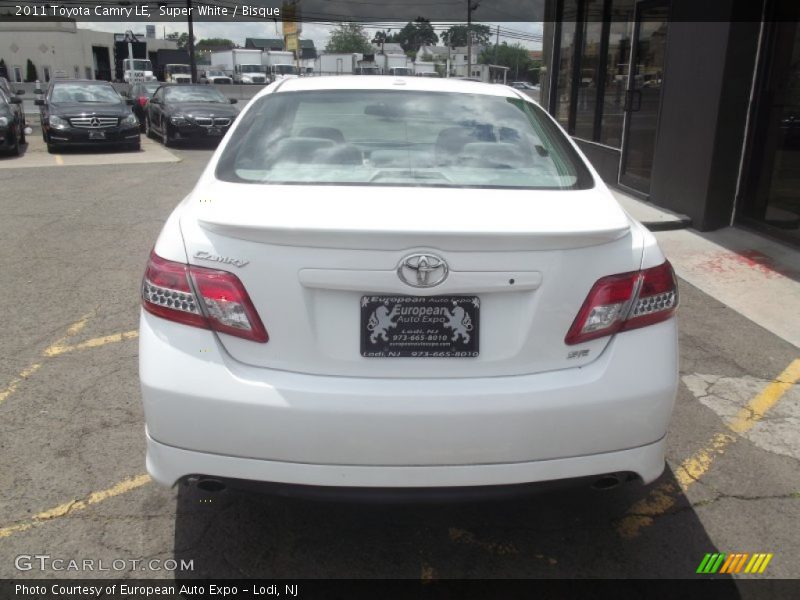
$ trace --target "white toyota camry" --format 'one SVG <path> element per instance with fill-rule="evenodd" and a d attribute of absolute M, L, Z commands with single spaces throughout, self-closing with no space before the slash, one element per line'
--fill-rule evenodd
<path fill-rule="evenodd" d="M 342 76 L 289 79 L 266 88 L 248 104 L 190 193 L 168 219 L 152 251 L 143 280 L 140 334 L 140 376 L 147 428 L 147 468 L 155 480 L 168 486 L 190 477 L 360 488 L 438 488 L 499 485 L 611 474 L 634 474 L 649 483 L 663 472 L 665 437 L 677 387 L 676 280 L 653 236 L 620 207 L 591 166 L 556 122 L 528 97 L 510 87 L 444 79 Z"/>

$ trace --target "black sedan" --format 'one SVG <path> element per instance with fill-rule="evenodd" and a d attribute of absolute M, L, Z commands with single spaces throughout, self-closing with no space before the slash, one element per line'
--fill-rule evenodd
<path fill-rule="evenodd" d="M 59 80 L 50 84 L 44 97 L 35 101 L 41 108 L 42 133 L 49 152 L 54 153 L 64 146 L 81 146 L 114 145 L 122 146 L 135 150 L 140 149 L 140 136 L 138 120 L 131 110 L 130 103 L 120 96 L 110 83 L 90 80 Z"/>
<path fill-rule="evenodd" d="M 145 108 L 147 103 L 161 84 L 158 82 L 145 82 L 141 83 L 136 83 L 132 86 L 127 96 L 133 100 L 132 108 L 139 121 L 141 131 L 144 131 L 145 113 Z"/>
<path fill-rule="evenodd" d="M 237 100 L 227 98 L 217 90 L 206 85 L 181 85 L 169 84 L 159 88 L 147 104 L 145 114 L 145 126 L 148 137 L 159 136 L 165 145 L 169 146 L 180 140 L 219 140 L 227 131 L 238 115 L 238 109 L 232 106 Z"/>
<path fill-rule="evenodd" d="M 18 96 L 24 95 L 24 90 L 20 89 L 16 90 L 17 91 L 12 90 L 10 82 L 5 77 L 0 77 L 0 90 L 4 91 L 9 99 Z M 21 119 L 23 130 L 26 126 L 26 122 L 24 108 L 22 102 L 18 103 L 12 103 L 12 109 L 19 113 Z M 24 132 L 20 143 L 25 143 Z"/>
<path fill-rule="evenodd" d="M 20 111 L 16 109 L 21 105 L 21 100 L 15 96 L 11 98 L 0 88 L 0 152 L 6 153 L 16 156 L 20 154 L 20 145 L 25 142 L 24 131 L 24 125 L 20 116 Z"/>

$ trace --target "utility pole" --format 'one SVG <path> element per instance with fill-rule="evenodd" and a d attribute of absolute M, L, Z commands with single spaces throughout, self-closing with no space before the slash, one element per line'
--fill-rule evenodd
<path fill-rule="evenodd" d="M 467 0 L 467 73 L 467 77 L 471 77 L 472 57 L 472 38 L 471 19 L 472 11 L 478 8 L 479 2 L 472 0 Z"/>
<path fill-rule="evenodd" d="M 498 63 L 499 42 L 500 32 L 500 27 L 498 24 L 497 29 L 496 42 L 495 46 L 494 57 L 494 64 L 497 65 Z"/>
<path fill-rule="evenodd" d="M 193 21 L 191 0 L 186 0 L 188 27 L 188 47 L 190 66 L 190 75 L 192 83 L 196 83 L 196 69 L 195 54 L 193 32 Z"/>

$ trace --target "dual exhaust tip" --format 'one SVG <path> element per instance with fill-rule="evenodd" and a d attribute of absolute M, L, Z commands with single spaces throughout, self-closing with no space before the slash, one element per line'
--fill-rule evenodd
<path fill-rule="evenodd" d="M 184 481 L 187 485 L 196 487 L 198 489 L 204 492 L 211 493 L 219 493 L 224 491 L 227 489 L 227 485 L 222 481 L 218 479 L 209 477 L 189 477 Z"/>

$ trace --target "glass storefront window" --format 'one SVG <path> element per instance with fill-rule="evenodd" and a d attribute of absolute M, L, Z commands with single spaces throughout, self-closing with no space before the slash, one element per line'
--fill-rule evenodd
<path fill-rule="evenodd" d="M 613 0 L 611 4 L 611 20 L 609 28 L 608 50 L 606 57 L 603 103 L 599 142 L 614 147 L 621 147 L 623 126 L 625 95 L 629 70 L 629 62 L 631 46 L 632 26 L 634 19 L 634 12 L 635 0 Z"/>
<path fill-rule="evenodd" d="M 577 0 L 564 0 L 562 18 L 559 57 L 557 69 L 557 78 L 555 116 L 558 121 L 564 128 L 568 130 L 572 88 L 572 76 L 575 48 L 574 44 L 576 27 L 578 4 Z"/>
<path fill-rule="evenodd" d="M 744 201 L 743 215 L 769 227 L 783 238 L 795 243 L 800 242 L 800 23 L 778 22 L 770 25 L 765 44 L 766 59 L 761 82 L 752 138 L 753 152 L 750 163 L 750 181 Z"/>
<path fill-rule="evenodd" d="M 636 0 L 563 0 L 560 37 L 557 44 L 559 55 L 556 67 L 555 117 L 572 135 L 586 140 L 595 141 L 617 148 L 621 147 L 624 117 L 624 110 Z M 576 51 L 580 53 L 577 63 L 578 72 L 574 72 Z M 576 50 L 576 40 L 580 43 L 580 48 Z"/>
<path fill-rule="evenodd" d="M 596 108 L 597 90 L 600 79 L 602 33 L 603 25 L 602 21 L 604 0 L 586 0 L 583 5 L 582 39 L 580 61 L 580 75 L 578 79 L 578 86 L 574 135 L 587 140 L 593 140 Z"/>

